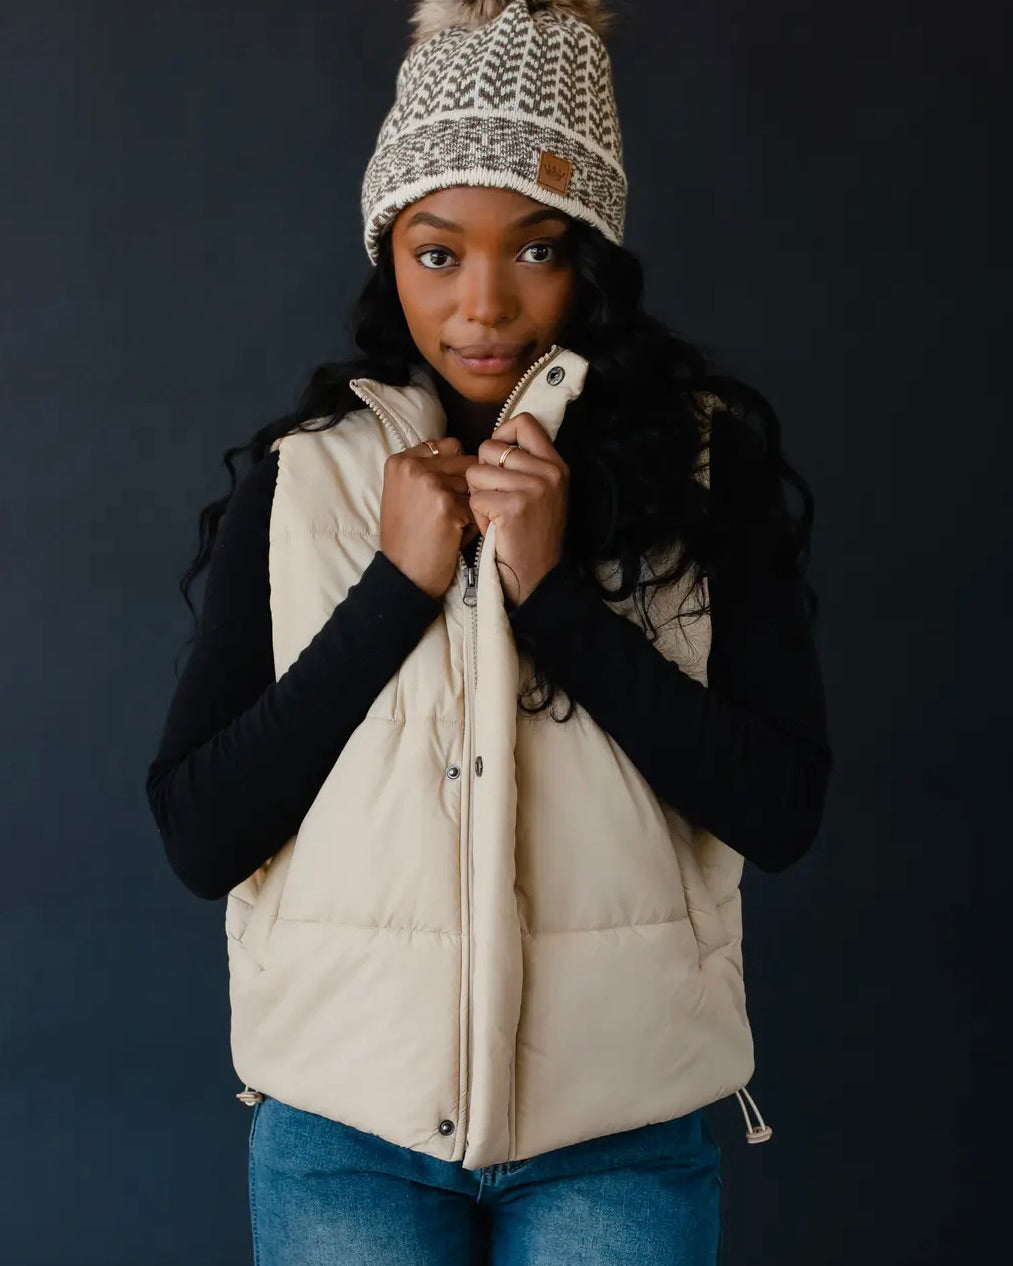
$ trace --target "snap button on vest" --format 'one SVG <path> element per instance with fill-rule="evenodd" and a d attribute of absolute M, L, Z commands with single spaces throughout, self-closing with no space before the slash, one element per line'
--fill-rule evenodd
<path fill-rule="evenodd" d="M 448 778 L 455 779 L 460 776 L 460 766 L 453 764 L 446 769 L 446 775 Z"/>
<path fill-rule="evenodd" d="M 454 1132 L 455 1127 L 453 1122 L 447 1119 L 441 1121 L 438 1128 L 441 1134 L 448 1135 Z"/>
<path fill-rule="evenodd" d="M 556 385 L 564 379 L 565 375 L 565 371 L 563 367 L 559 366 L 553 366 L 548 372 L 546 376 L 547 381 L 552 385 Z"/>

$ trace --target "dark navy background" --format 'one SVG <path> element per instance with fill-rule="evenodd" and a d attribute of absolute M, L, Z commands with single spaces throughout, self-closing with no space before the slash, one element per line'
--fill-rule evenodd
<path fill-rule="evenodd" d="M 998 1216 L 992 1150 L 1003 1105 L 990 976 L 1000 963 L 996 916 L 984 913 L 1009 851 L 1006 762 L 1010 623 L 1000 585 L 1009 551 L 1009 204 L 1000 94 L 1009 45 L 999 4 L 801 3 L 784 0 L 629 3 L 612 47 L 631 190 L 626 243 L 644 259 L 653 308 L 769 396 L 783 421 L 785 448 L 816 491 L 813 579 L 825 604 L 820 631 L 836 766 L 822 834 L 803 862 L 780 876 L 744 873 L 746 978 L 758 1060 L 751 1087 L 776 1136 L 750 1147 L 734 1097 L 713 1106 L 711 1118 L 725 1151 L 725 1266 L 907 1266 L 974 1261 Z M 347 308 L 369 270 L 360 235 L 359 186 L 408 36 L 406 2 L 6 3 L 0 25 L 0 402 L 5 470 L 2 516 L 4 885 L 0 940 L 0 1259 L 12 1266 L 236 1266 L 250 1262 L 245 1163 L 249 1121 L 230 1062 L 223 907 L 193 898 L 170 873 L 142 789 L 191 624 L 175 583 L 196 545 L 198 509 L 229 486 L 220 453 L 290 407 L 310 368 L 347 350 Z"/>

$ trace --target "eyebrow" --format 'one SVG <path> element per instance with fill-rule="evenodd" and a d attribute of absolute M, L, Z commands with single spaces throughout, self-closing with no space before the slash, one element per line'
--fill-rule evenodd
<path fill-rule="evenodd" d="M 568 223 L 569 217 L 556 208 L 545 207 L 524 215 L 513 221 L 507 227 L 511 229 L 524 227 L 550 219 Z M 405 224 L 406 230 L 417 224 L 426 224 L 439 229 L 458 232 L 464 231 L 460 225 L 425 211 L 416 211 Z"/>

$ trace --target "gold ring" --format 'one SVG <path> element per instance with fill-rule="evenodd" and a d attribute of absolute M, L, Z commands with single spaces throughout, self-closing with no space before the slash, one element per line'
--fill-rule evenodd
<path fill-rule="evenodd" d="M 499 467 L 503 467 L 506 459 L 510 452 L 519 447 L 519 445 L 508 445 L 503 451 L 498 462 Z"/>
<path fill-rule="evenodd" d="M 422 441 L 429 447 L 430 451 L 433 456 L 438 456 L 439 452 L 438 448 L 429 438 Z"/>

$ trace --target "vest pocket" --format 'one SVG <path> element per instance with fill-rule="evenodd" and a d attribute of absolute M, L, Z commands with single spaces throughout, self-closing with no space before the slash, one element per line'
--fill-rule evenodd
<path fill-rule="evenodd" d="M 225 920 L 225 930 L 228 937 L 242 944 L 253 908 L 252 903 L 246 901 L 231 892 L 226 897 Z"/>
<path fill-rule="evenodd" d="M 260 974 L 265 965 L 266 938 L 274 921 L 273 915 L 262 898 L 251 902 L 233 892 L 227 895 L 224 921 L 229 962 L 234 975 L 243 977 Z"/>

